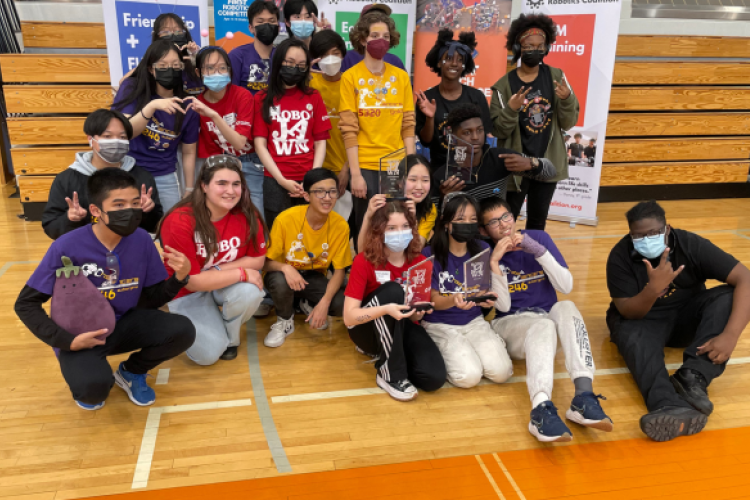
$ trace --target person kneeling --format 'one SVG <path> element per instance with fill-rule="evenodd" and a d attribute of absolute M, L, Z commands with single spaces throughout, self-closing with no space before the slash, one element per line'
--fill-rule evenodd
<path fill-rule="evenodd" d="M 200 172 L 197 189 L 175 206 L 162 223 L 160 234 L 163 243 L 184 253 L 190 259 L 193 271 L 188 285 L 169 305 L 170 311 L 184 315 L 192 320 L 197 330 L 196 341 L 187 352 L 188 357 L 200 365 L 212 365 L 219 359 L 229 360 L 236 359 L 241 327 L 253 316 L 263 298 L 263 285 L 260 273 L 265 261 L 265 227 L 259 210 L 253 205 L 239 158 L 229 155 L 216 155 L 208 158 Z"/>
<path fill-rule="evenodd" d="M 129 173 L 118 168 L 105 168 L 92 174 L 86 188 L 91 203 L 88 209 L 98 222 L 70 231 L 54 241 L 16 300 L 15 310 L 20 319 L 35 336 L 59 351 L 60 368 L 78 406 L 89 411 L 103 407 L 114 382 L 124 390 L 132 402 L 140 406 L 152 405 L 155 400 L 155 391 L 146 384 L 146 374 L 160 364 L 180 354 L 191 346 L 195 338 L 195 328 L 188 318 L 157 310 L 175 296 L 188 281 L 190 262 L 184 255 L 171 248 L 165 248 L 166 263 L 174 273 L 169 278 L 151 236 L 138 226 L 142 216 L 140 187 Z M 97 330 L 76 335 L 62 328 L 46 314 L 41 305 L 52 297 L 56 279 L 56 274 L 63 257 L 67 257 L 75 267 L 109 299 L 116 322 L 113 331 Z M 106 357 L 138 350 L 120 364 L 114 376 Z M 97 311 L 80 311 L 80 314 L 97 314 Z"/>
<path fill-rule="evenodd" d="M 345 268 L 352 264 L 348 224 L 341 216 L 333 211 L 339 192 L 336 174 L 326 169 L 318 168 L 307 172 L 303 179 L 304 198 L 309 204 L 290 208 L 278 215 L 271 230 L 271 243 L 268 251 L 265 268 L 265 284 L 274 302 L 277 313 L 277 320 L 264 340 L 266 347 L 279 347 L 294 330 L 294 298 L 301 299 L 299 305 L 311 327 L 318 329 L 328 329 L 328 316 L 341 317 L 343 313 L 344 295 L 342 287 L 345 276 Z M 333 265 L 333 275 L 329 280 L 326 274 Z"/>
<path fill-rule="evenodd" d="M 404 277 L 409 268 L 426 260 L 418 251 L 421 247 L 416 219 L 403 203 L 389 202 L 374 213 L 369 223 L 369 230 L 363 246 L 364 251 L 355 257 L 346 291 L 344 306 L 344 320 L 352 340 L 360 351 L 378 359 L 375 364 L 377 385 L 398 401 L 409 401 L 417 397 L 419 388 L 429 392 L 439 389 L 446 379 L 446 370 L 441 354 L 434 342 L 418 323 L 427 311 L 416 311 L 405 304 Z"/>
<path fill-rule="evenodd" d="M 571 293 L 574 281 L 559 250 L 546 232 L 539 230 L 516 231 L 516 223 L 509 204 L 501 198 L 494 197 L 482 200 L 481 207 L 482 232 L 493 240 L 495 247 L 491 259 L 493 290 L 498 293 L 497 316 L 492 322 L 493 329 L 506 342 L 511 359 L 526 359 L 527 384 L 532 403 L 529 431 L 541 442 L 571 441 L 572 433 L 559 417 L 551 399 L 554 375 L 554 361 L 559 337 L 565 356 L 568 373 L 575 386 L 575 395 L 566 414 L 567 419 L 581 425 L 609 432 L 613 429 L 613 423 L 600 406 L 599 399 L 606 399 L 594 394 L 592 385 L 595 368 L 586 326 L 580 313 L 572 301 L 558 301 L 556 291 L 565 294 Z"/>

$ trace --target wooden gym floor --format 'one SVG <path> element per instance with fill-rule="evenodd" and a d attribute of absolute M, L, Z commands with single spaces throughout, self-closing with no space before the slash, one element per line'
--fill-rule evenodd
<path fill-rule="evenodd" d="M 741 339 L 727 373 L 710 387 L 716 410 L 703 434 L 660 444 L 648 441 L 638 430 L 638 419 L 645 411 L 641 398 L 618 353 L 609 341 L 603 316 L 609 301 L 605 280 L 605 263 L 609 250 L 627 230 L 623 214 L 631 204 L 601 204 L 598 228 L 551 222 L 548 228 L 567 260 L 576 280 L 572 298 L 586 318 L 598 371 L 594 389 L 609 399 L 603 403 L 616 428 L 608 434 L 572 426 L 574 441 L 566 445 L 541 445 L 527 431 L 530 407 L 522 363 L 515 363 L 515 378 L 505 385 L 484 384 L 470 390 L 448 387 L 407 404 L 397 403 L 376 389 L 372 364 L 356 353 L 339 320 L 327 332 L 311 331 L 297 318 L 297 329 L 282 348 L 268 350 L 261 342 L 273 318 L 250 322 L 237 360 L 208 367 L 195 366 L 184 355 L 160 367 L 153 380 L 158 402 L 148 409 L 131 404 L 120 389 L 114 387 L 104 409 L 91 413 L 75 407 L 51 351 L 25 329 L 12 311 L 15 298 L 50 243 L 38 223 L 19 220 L 20 205 L 6 186 L 0 194 L 0 443 L 0 500 L 58 500 L 118 494 L 121 500 L 242 498 L 265 499 L 532 499 L 749 498 L 750 427 L 750 338 Z M 664 202 L 670 224 L 703 235 L 750 265 L 750 199 Z M 564 411 L 574 393 L 559 353 L 554 371 L 559 375 L 552 400 Z M 667 350 L 667 363 L 681 362 L 679 350 Z"/>

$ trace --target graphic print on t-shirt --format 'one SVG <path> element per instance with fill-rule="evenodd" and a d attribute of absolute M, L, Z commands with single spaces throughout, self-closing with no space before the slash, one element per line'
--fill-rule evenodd
<path fill-rule="evenodd" d="M 202 270 L 206 270 L 210 269 L 214 266 L 234 261 L 238 259 L 239 248 L 244 244 L 238 236 L 234 236 L 228 239 L 221 239 L 217 244 L 217 252 L 210 256 L 207 255 L 206 245 L 202 243 L 198 232 L 196 232 L 194 238 L 196 249 L 196 254 L 206 260 Z M 261 249 L 265 249 L 265 241 L 260 244 Z M 221 257 L 215 260 L 220 254 Z"/>
<path fill-rule="evenodd" d="M 285 156 L 302 154 L 310 152 L 310 148 L 309 141 L 305 138 L 312 114 L 313 108 L 312 104 L 308 103 L 305 110 L 300 111 L 296 110 L 281 110 L 279 106 L 274 106 L 270 108 L 270 115 L 272 120 L 280 124 L 280 131 L 272 131 L 272 139 L 277 152 L 281 155 Z"/>
<path fill-rule="evenodd" d="M 443 296 L 450 296 L 450 295 L 463 292 L 463 283 L 452 274 L 447 271 L 443 271 L 438 274 L 439 284 L 439 293 Z"/>
<path fill-rule="evenodd" d="M 120 293 L 138 289 L 139 281 L 138 277 L 118 281 L 118 270 L 113 268 L 109 268 L 109 274 L 106 274 L 106 271 L 93 262 L 89 262 L 80 266 L 82 274 L 86 277 L 94 277 L 101 278 L 103 281 L 97 288 L 107 299 L 112 300 L 116 297 L 116 293 Z"/>
<path fill-rule="evenodd" d="M 209 131 L 216 136 L 213 140 L 215 144 L 221 148 L 225 153 L 236 156 L 240 156 L 253 149 L 252 141 L 248 140 L 245 146 L 242 150 L 238 151 L 227 141 L 220 130 L 213 121 L 205 122 Z M 244 126 L 253 126 L 250 122 L 240 120 L 239 122 L 237 119 L 237 113 L 232 112 L 223 116 L 222 119 L 234 130 L 237 125 Z"/>
<path fill-rule="evenodd" d="M 151 140 L 148 146 L 150 150 L 165 151 L 171 147 L 172 142 L 176 140 L 178 136 L 174 131 L 166 129 L 163 122 L 159 122 L 155 117 L 151 117 L 146 127 L 143 131 L 142 134 Z"/>
<path fill-rule="evenodd" d="M 539 270 L 530 273 L 526 273 L 522 270 L 516 271 L 508 268 L 504 265 L 500 263 L 500 270 L 508 276 L 508 287 L 511 294 L 515 292 L 528 290 L 529 285 L 542 282 L 548 280 L 543 270 Z"/>
<path fill-rule="evenodd" d="M 247 88 L 255 91 L 268 89 L 268 79 L 270 71 L 270 59 L 266 60 L 261 60 L 261 64 L 250 64 L 248 72 Z"/>
<path fill-rule="evenodd" d="M 287 262 L 294 267 L 300 269 L 319 267 L 326 267 L 329 262 L 329 245 L 325 241 L 320 247 L 323 251 L 317 256 L 307 250 L 305 246 L 302 234 L 298 234 L 298 239 L 293 240 L 286 255 Z"/>
<path fill-rule="evenodd" d="M 551 104 L 542 94 L 541 90 L 536 90 L 527 95 L 527 102 L 520 111 L 522 124 L 529 133 L 538 134 L 543 132 L 550 125 L 552 118 Z"/>

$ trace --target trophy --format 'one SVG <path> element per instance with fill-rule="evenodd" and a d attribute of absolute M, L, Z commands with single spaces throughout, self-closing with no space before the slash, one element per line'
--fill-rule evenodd
<path fill-rule="evenodd" d="M 491 252 L 488 248 L 464 262 L 464 285 L 465 301 L 479 303 L 489 300 L 495 300 L 494 296 L 487 294 L 490 290 L 490 280 L 491 276 L 490 263 Z"/>
<path fill-rule="evenodd" d="M 409 268 L 405 274 L 405 285 L 406 291 L 404 304 L 418 311 L 426 311 L 432 309 L 431 300 L 431 281 L 433 266 L 434 256 L 431 257 Z"/>
<path fill-rule="evenodd" d="M 476 183 L 473 170 L 473 162 L 474 150 L 473 145 L 463 140 L 452 134 L 448 134 L 446 139 L 448 151 L 447 156 L 445 180 L 447 180 L 451 177 L 455 177 L 462 181 L 467 185 L 471 185 Z"/>
<path fill-rule="evenodd" d="M 384 195 L 392 201 L 405 201 L 406 162 L 405 161 L 406 154 L 404 147 L 391 153 L 379 159 L 379 193 Z"/>

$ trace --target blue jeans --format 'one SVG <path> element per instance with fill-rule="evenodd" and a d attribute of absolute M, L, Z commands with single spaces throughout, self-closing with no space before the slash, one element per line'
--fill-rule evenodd
<path fill-rule="evenodd" d="M 247 186 L 250 191 L 251 199 L 261 216 L 264 217 L 263 197 L 264 169 L 258 156 L 254 153 L 250 153 L 239 158 L 242 163 L 242 169 L 246 182 Z"/>
<path fill-rule="evenodd" d="M 159 196 L 164 213 L 165 214 L 176 204 L 181 200 L 181 193 L 176 170 L 174 173 L 154 177 Z"/>

